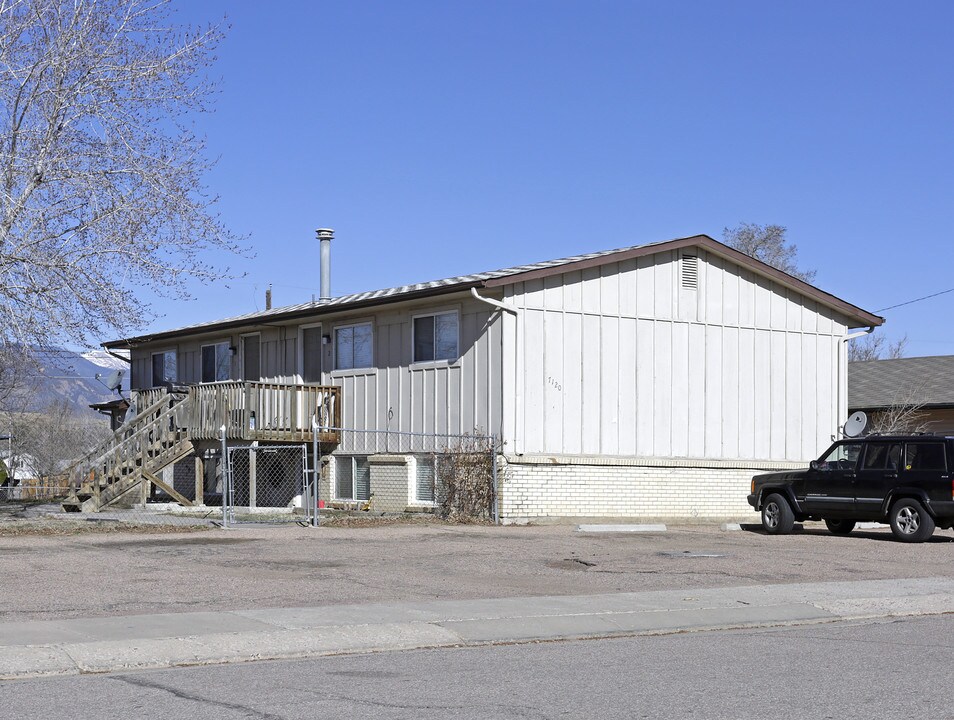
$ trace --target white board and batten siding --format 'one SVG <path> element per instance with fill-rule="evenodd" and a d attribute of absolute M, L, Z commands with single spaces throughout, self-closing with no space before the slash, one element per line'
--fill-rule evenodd
<path fill-rule="evenodd" d="M 514 418 L 518 450 L 527 454 L 800 461 L 815 457 L 829 444 L 846 409 L 843 398 L 847 321 L 835 311 L 746 268 L 699 249 L 669 251 L 505 286 L 503 299 L 521 310 L 520 320 L 510 320 L 504 333 L 504 357 L 524 356 L 522 362 L 505 363 L 504 388 L 505 418 Z M 522 392 L 522 411 L 516 398 Z"/>

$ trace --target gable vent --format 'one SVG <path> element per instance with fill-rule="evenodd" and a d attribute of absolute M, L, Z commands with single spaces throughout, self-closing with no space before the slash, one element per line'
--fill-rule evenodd
<path fill-rule="evenodd" d="M 681 258 L 681 286 L 685 289 L 696 290 L 698 287 L 698 256 L 685 254 Z"/>

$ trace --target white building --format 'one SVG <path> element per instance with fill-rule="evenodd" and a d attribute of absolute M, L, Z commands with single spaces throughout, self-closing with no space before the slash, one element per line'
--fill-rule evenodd
<path fill-rule="evenodd" d="M 502 438 L 506 472 L 501 474 L 500 509 L 503 520 L 582 517 L 738 517 L 750 513 L 745 499 L 753 472 L 804 465 L 831 442 L 847 412 L 846 337 L 852 328 L 879 326 L 883 319 L 702 235 L 285 307 L 106 344 L 106 348 L 132 350 L 132 389 L 142 391 L 171 382 L 193 384 L 233 380 L 289 384 L 313 383 L 339 387 L 342 427 L 435 433 L 487 432 Z M 374 463 L 336 451 L 336 467 L 346 467 L 356 478 L 352 496 L 374 491 Z M 414 505 L 413 463 L 408 464 L 408 505 Z M 335 500 L 336 483 L 326 488 Z"/>

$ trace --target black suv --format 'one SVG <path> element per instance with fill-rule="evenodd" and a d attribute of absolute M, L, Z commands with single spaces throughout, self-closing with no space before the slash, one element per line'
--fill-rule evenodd
<path fill-rule="evenodd" d="M 769 534 L 783 534 L 791 531 L 796 520 L 824 520 L 831 533 L 848 534 L 858 521 L 888 522 L 897 539 L 908 542 L 922 542 L 931 537 L 935 528 L 951 528 L 954 524 L 954 487 L 951 470 L 954 465 L 954 438 L 917 434 L 884 436 L 875 435 L 836 442 L 806 470 L 768 473 L 754 476 L 748 502 L 754 508 L 761 511 L 762 525 Z"/>

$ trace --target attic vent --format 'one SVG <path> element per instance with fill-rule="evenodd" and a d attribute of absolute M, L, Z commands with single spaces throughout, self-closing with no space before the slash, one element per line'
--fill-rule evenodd
<path fill-rule="evenodd" d="M 682 256 L 681 261 L 681 286 L 685 289 L 696 290 L 698 287 L 698 260 L 697 256 L 687 254 Z"/>

